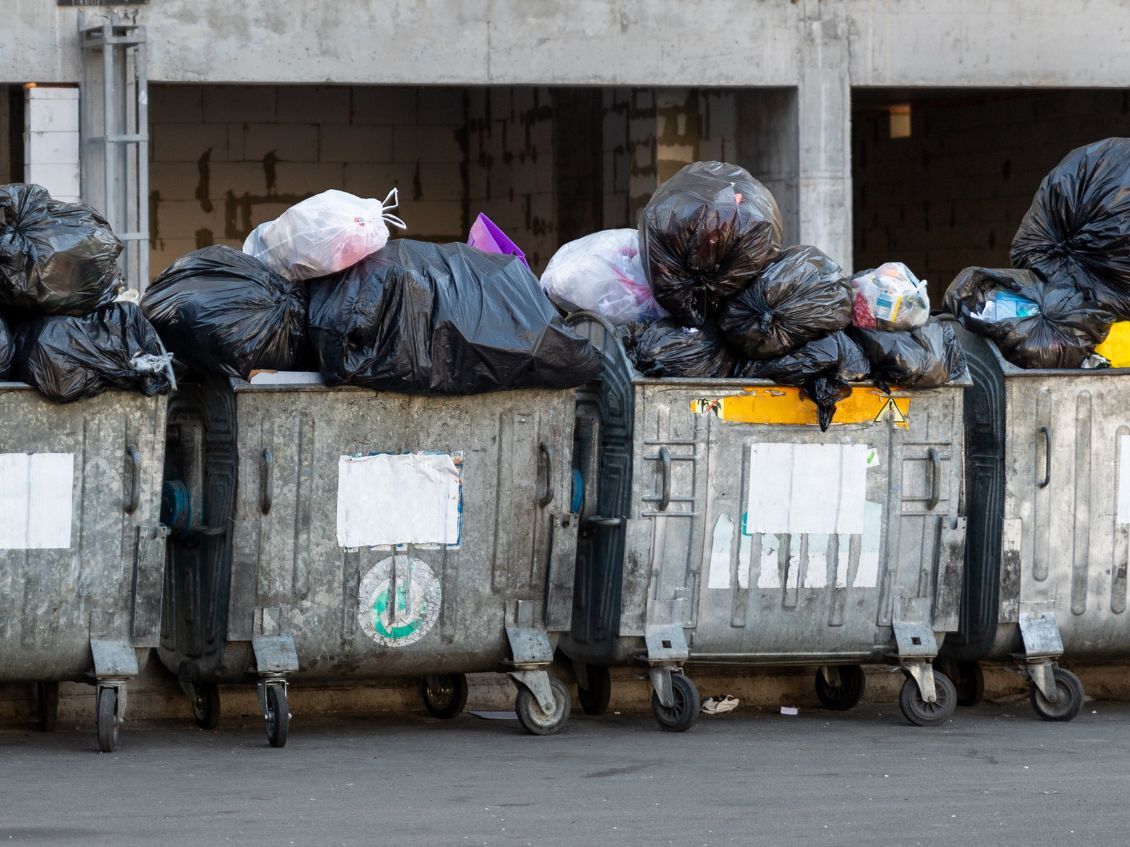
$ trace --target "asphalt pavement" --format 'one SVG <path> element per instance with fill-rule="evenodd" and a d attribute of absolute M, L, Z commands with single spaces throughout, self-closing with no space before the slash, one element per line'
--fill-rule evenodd
<path fill-rule="evenodd" d="M 0 843 L 46 845 L 316 845 L 413 845 L 625 845 L 962 845 L 1125 844 L 1130 794 L 1130 705 L 1090 701 L 1074 723 L 1056 724 L 1039 721 L 1023 701 L 959 711 L 952 723 L 934 730 L 908 726 L 893 706 L 865 705 L 845 714 L 802 709 L 797 717 L 746 709 L 702 720 L 687 734 L 659 732 L 648 715 L 573 716 L 560 735 L 544 738 L 525 735 L 515 720 L 484 720 L 468 715 L 446 722 L 416 716 L 293 720 L 287 747 L 271 749 L 257 720 L 229 720 L 216 731 L 202 731 L 185 722 L 126 723 L 116 753 L 98 754 L 92 726 L 64 727 L 52 735 L 17 726 L 0 729 Z"/>

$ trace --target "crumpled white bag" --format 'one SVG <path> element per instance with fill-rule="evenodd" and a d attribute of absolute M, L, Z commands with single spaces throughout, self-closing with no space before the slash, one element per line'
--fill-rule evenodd
<path fill-rule="evenodd" d="M 280 217 L 257 226 L 244 241 L 243 250 L 289 280 L 302 281 L 342 271 L 382 248 L 389 239 L 389 224 L 404 229 L 405 222 L 388 212 L 398 206 L 397 188 L 390 191 L 383 201 L 372 198 L 361 198 L 347 192 L 331 189 L 306 199 L 289 208 Z"/>
<path fill-rule="evenodd" d="M 636 321 L 653 321 L 667 317 L 667 312 L 655 301 L 639 256 L 639 233 L 634 229 L 614 229 L 597 232 L 565 244 L 554 254 L 541 278 L 541 285 L 551 300 L 569 312 L 588 310 L 601 315 L 614 324 L 620 325 Z"/>

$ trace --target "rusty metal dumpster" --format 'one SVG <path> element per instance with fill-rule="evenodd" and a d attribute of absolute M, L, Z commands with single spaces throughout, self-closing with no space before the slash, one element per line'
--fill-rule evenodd
<path fill-rule="evenodd" d="M 966 407 L 967 475 L 969 482 L 969 534 L 960 632 L 947 640 L 943 654 L 953 665 L 971 704 L 981 693 L 979 661 L 1012 661 L 1031 680 L 1030 704 L 1046 720 L 1070 720 L 1079 713 L 1085 692 L 1077 676 L 1056 664 L 1059 657 L 1099 660 L 1126 656 L 1130 648 L 1130 629 L 1126 616 L 1127 572 L 1130 548 L 1130 369 L 1060 370 L 1023 369 L 1009 363 L 991 341 L 959 329 L 973 381 Z"/>
<path fill-rule="evenodd" d="M 106 753 L 115 749 L 126 705 L 126 680 L 137 675 L 159 636 L 165 533 L 158 521 L 167 398 L 114 390 L 68 405 L 53 404 L 25 383 L 0 382 L 0 557 L 0 681 L 34 683 L 41 729 L 52 730 L 57 716 L 59 681 L 84 681 L 96 686 L 96 725 L 99 748 Z"/>
<path fill-rule="evenodd" d="M 661 728 L 688 729 L 698 712 L 698 692 L 681 671 L 684 664 L 817 666 L 816 693 L 829 708 L 851 708 L 863 693 L 862 663 L 898 665 L 908 676 L 899 700 L 903 713 L 916 725 L 935 725 L 947 719 L 956 704 L 953 683 L 930 666 L 946 633 L 957 629 L 965 526 L 962 478 L 963 392 L 968 379 L 928 391 L 884 393 L 872 386 L 856 386 L 826 433 L 816 425 L 816 408 L 795 389 L 759 381 L 642 378 L 634 372 L 613 327 L 593 315 L 573 315 L 573 328 L 604 352 L 606 366 L 600 384 L 579 391 L 575 454 L 581 522 L 571 631 L 560 646 L 576 667 L 582 706 L 591 713 L 603 711 L 608 701 L 608 666 L 637 662 L 647 665 L 653 687 L 652 708 Z"/>
<path fill-rule="evenodd" d="M 557 634 L 569 626 L 576 525 L 569 506 L 574 390 L 527 390 L 461 397 L 420 397 L 352 388 L 326 388 L 316 375 L 280 374 L 271 385 L 234 380 L 182 385 L 169 413 L 164 514 L 170 533 L 161 658 L 178 676 L 201 726 L 215 726 L 219 716 L 218 683 L 256 679 L 270 744 L 284 745 L 289 725 L 288 681 L 417 676 L 431 714 L 448 718 L 460 713 L 466 698 L 465 672 L 505 671 L 518 686 L 516 712 L 526 730 L 546 735 L 562 727 L 570 711 L 568 690 L 548 674 Z"/>

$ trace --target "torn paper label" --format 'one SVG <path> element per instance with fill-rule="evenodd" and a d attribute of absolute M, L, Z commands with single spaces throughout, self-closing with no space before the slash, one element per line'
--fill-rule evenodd
<path fill-rule="evenodd" d="M 0 453 L 0 550 L 27 549 L 69 549 L 71 544 L 74 474 L 74 454 L 68 453 Z"/>
<path fill-rule="evenodd" d="M 337 538 L 339 545 L 346 548 L 414 544 L 458 545 L 460 538 L 462 498 L 461 491 L 461 455 L 413 453 L 409 454 L 384 454 L 357 457 L 341 456 L 339 462 L 337 509 Z"/>
<path fill-rule="evenodd" d="M 801 534 L 863 534 L 869 446 L 854 444 L 756 443 L 750 446 L 750 480 L 744 530 L 750 533 Z"/>
<path fill-rule="evenodd" d="M 713 535 L 708 578 L 708 589 L 729 589 L 731 585 L 731 554 L 734 526 L 733 521 L 729 514 L 723 513 L 718 518 L 716 522 Z"/>

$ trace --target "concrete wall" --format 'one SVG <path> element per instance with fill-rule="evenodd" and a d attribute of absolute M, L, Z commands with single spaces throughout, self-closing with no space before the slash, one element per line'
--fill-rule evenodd
<path fill-rule="evenodd" d="M 392 187 L 400 189 L 400 213 L 409 225 L 408 236 L 445 240 L 465 238 L 463 166 L 465 158 L 464 93 L 459 89 L 402 87 L 153 85 L 150 94 L 152 143 L 150 176 L 151 266 L 155 275 L 184 252 L 215 242 L 239 246 L 253 226 L 276 216 L 297 200 L 332 187 L 360 195 L 383 198 Z"/>
<path fill-rule="evenodd" d="M 1007 267 L 1010 242 L 1043 176 L 1072 148 L 1110 136 L 1130 136 L 1130 96 L 1125 91 L 1011 92 L 981 92 L 974 94 L 953 90 L 933 93 L 857 92 L 852 120 L 853 191 L 856 220 L 854 231 L 855 267 L 871 267 L 888 260 L 902 260 L 930 282 L 931 295 L 938 304 L 945 288 L 960 269 L 973 265 Z M 912 105 L 912 133 L 910 138 L 891 139 L 886 105 L 904 100 Z"/>

